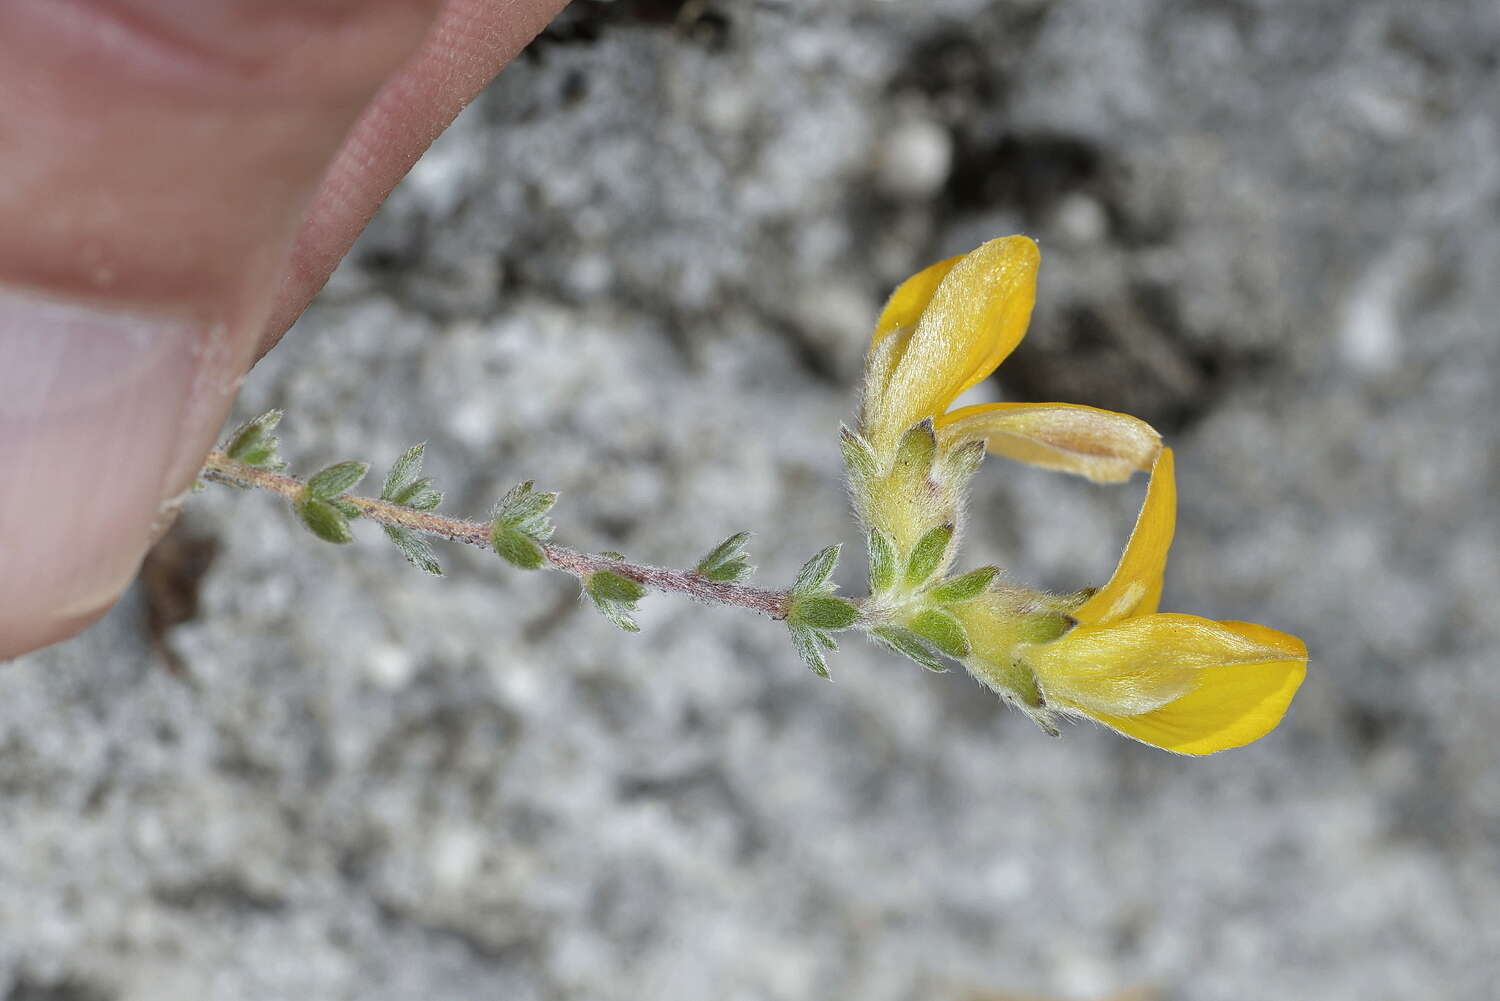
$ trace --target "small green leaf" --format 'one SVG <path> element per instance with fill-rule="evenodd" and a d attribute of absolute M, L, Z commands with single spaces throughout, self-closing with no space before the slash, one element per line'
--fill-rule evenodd
<path fill-rule="evenodd" d="M 897 559 L 894 546 L 887 536 L 879 529 L 872 529 L 867 539 L 869 567 L 869 586 L 872 593 L 880 593 L 889 589 L 895 581 Z"/>
<path fill-rule="evenodd" d="M 235 457 L 240 461 L 252 466 L 273 471 L 278 471 L 285 468 L 285 464 L 279 457 L 277 451 L 279 440 L 274 437 L 269 437 L 242 451 L 240 455 Z"/>
<path fill-rule="evenodd" d="M 381 499 L 420 511 L 427 511 L 436 508 L 441 502 L 443 494 L 432 487 L 432 479 L 420 476 L 424 455 L 425 443 L 419 443 L 406 451 L 395 463 L 385 479 L 381 494 Z"/>
<path fill-rule="evenodd" d="M 393 465 L 386 477 L 380 495 L 381 499 L 397 503 L 407 503 L 400 495 L 418 479 L 422 468 L 425 442 L 410 447 Z"/>
<path fill-rule="evenodd" d="M 909 587 L 918 587 L 927 581 L 945 561 L 954 532 L 954 525 L 950 523 L 931 529 L 922 537 L 914 548 L 907 562 L 905 581 Z"/>
<path fill-rule="evenodd" d="M 823 643 L 818 631 L 808 626 L 789 624 L 789 628 L 795 649 L 808 668 L 821 678 L 828 679 L 830 675 L 822 649 Z"/>
<path fill-rule="evenodd" d="M 646 595 L 647 589 L 641 583 L 611 571 L 600 571 L 589 575 L 587 586 L 591 595 L 600 599 L 624 602 L 636 602 Z"/>
<path fill-rule="evenodd" d="M 365 476 L 369 468 L 369 463 L 354 461 L 345 461 L 327 467 L 313 476 L 307 481 L 306 490 L 311 497 L 329 500 L 349 491 Z"/>
<path fill-rule="evenodd" d="M 929 592 L 929 598 L 938 604 L 945 605 L 959 604 L 973 599 L 984 593 L 1000 572 L 998 567 L 991 566 L 977 569 L 956 577 L 951 578 Z"/>
<path fill-rule="evenodd" d="M 334 499 L 327 502 L 344 514 L 345 518 L 352 519 L 360 517 L 363 513 L 361 508 L 356 504 L 346 499 Z"/>
<path fill-rule="evenodd" d="M 1018 642 L 1033 644 L 1050 642 L 1061 637 L 1078 624 L 1078 620 L 1065 613 L 1046 611 L 1027 616 L 1018 624 L 1017 637 Z"/>
<path fill-rule="evenodd" d="M 313 497 L 308 497 L 294 504 L 294 510 L 301 523 L 313 534 L 324 541 L 342 544 L 352 541 L 353 536 L 347 519 L 341 511 L 326 501 Z"/>
<path fill-rule="evenodd" d="M 596 608 L 612 622 L 624 631 L 637 632 L 640 628 L 628 614 L 636 610 L 636 604 L 648 591 L 643 585 L 622 575 L 609 571 L 600 571 L 589 575 L 584 579 L 584 591 Z"/>
<path fill-rule="evenodd" d="M 873 449 L 864 438 L 847 427 L 840 425 L 840 445 L 846 470 L 852 479 L 869 479 L 876 474 L 878 466 Z"/>
<path fill-rule="evenodd" d="M 412 565 L 430 574 L 442 576 L 442 570 L 433 550 L 427 541 L 409 529 L 388 525 L 383 527 L 386 534 Z"/>
<path fill-rule="evenodd" d="M 925 669 L 937 673 L 944 673 L 949 669 L 919 637 L 907 630 L 897 627 L 881 627 L 871 631 L 870 635 L 878 644 L 899 655 L 906 657 Z"/>
<path fill-rule="evenodd" d="M 898 446 L 896 464 L 903 469 L 925 476 L 932 466 L 936 450 L 936 442 L 933 418 L 925 418 L 906 432 Z"/>
<path fill-rule="evenodd" d="M 834 544 L 820 551 L 802 567 L 791 590 L 793 594 L 804 594 L 824 591 L 829 589 L 828 581 L 836 568 L 841 550 L 841 544 Z"/>
<path fill-rule="evenodd" d="M 622 610 L 617 603 L 601 601 L 591 597 L 591 601 L 599 612 L 624 632 L 631 633 L 640 632 L 640 627 L 627 612 Z"/>
<path fill-rule="evenodd" d="M 836 630 L 848 628 L 858 620 L 859 608 L 851 602 L 844 599 L 825 594 L 810 594 L 798 595 L 794 592 L 787 621 L 821 630 Z"/>
<path fill-rule="evenodd" d="M 434 509 L 440 504 L 444 496 L 442 492 L 431 488 L 429 479 L 423 478 L 401 492 L 399 503 L 416 510 L 427 511 Z"/>
<path fill-rule="evenodd" d="M 521 569 L 538 569 L 545 563 L 545 556 L 538 541 L 517 529 L 497 520 L 491 526 L 491 543 L 497 555 Z"/>
<path fill-rule="evenodd" d="M 512 523 L 518 523 L 545 513 L 555 501 L 555 495 L 534 491 L 534 481 L 524 481 L 511 489 L 496 505 L 495 516 Z"/>
<path fill-rule="evenodd" d="M 552 536 L 553 527 L 545 516 L 557 500 L 558 494 L 554 492 L 535 492 L 533 481 L 525 481 L 510 490 L 495 506 L 492 516 L 497 523 L 501 523 L 539 541 L 544 541 Z"/>
<path fill-rule="evenodd" d="M 916 615 L 909 623 L 911 631 L 925 640 L 942 653 L 956 659 L 966 657 L 972 650 L 963 626 L 953 614 L 942 609 L 930 608 Z"/>
<path fill-rule="evenodd" d="M 269 433 L 277 426 L 283 415 L 283 410 L 273 409 L 240 425 L 232 432 L 224 449 L 225 453 L 231 458 L 253 466 L 274 471 L 284 468 L 284 464 L 277 455 L 278 439 Z"/>
<path fill-rule="evenodd" d="M 747 562 L 745 545 L 751 534 L 747 532 L 740 532 L 726 539 L 700 561 L 695 569 L 697 573 L 709 579 L 722 582 L 740 583 L 752 576 L 755 568 Z"/>

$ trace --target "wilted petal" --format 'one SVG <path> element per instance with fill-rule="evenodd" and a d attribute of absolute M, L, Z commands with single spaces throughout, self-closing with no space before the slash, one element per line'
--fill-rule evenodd
<path fill-rule="evenodd" d="M 998 403 L 965 407 L 942 416 L 937 423 L 946 441 L 984 439 L 990 452 L 1041 467 L 1081 475 L 1095 482 L 1124 482 L 1136 471 L 1148 470 L 1161 449 L 1160 436 L 1148 423 L 1128 415 L 1080 405 L 1057 403 L 1036 404 Z"/>
<path fill-rule="evenodd" d="M 1239 746 L 1263 736 L 1277 725 L 1305 675 L 1307 650 L 1299 639 L 1256 624 L 1212 621 L 1187 615 L 1158 614 L 1136 617 L 1109 627 L 1081 626 L 1058 641 L 1026 649 L 1024 660 L 1036 675 L 1049 706 L 1089 716 L 1127 736 L 1178 753 L 1199 755 Z M 1165 698 L 1175 687 L 1181 694 Z"/>
<path fill-rule="evenodd" d="M 1176 501 L 1174 460 L 1171 448 L 1162 448 L 1154 462 L 1145 498 L 1136 523 L 1116 569 L 1107 583 L 1074 612 L 1073 616 L 1085 625 L 1104 625 L 1133 616 L 1146 615 L 1155 611 L 1159 603 L 1165 567 L 1175 528 Z"/>
<path fill-rule="evenodd" d="M 954 262 L 944 275 L 938 273 L 948 262 L 930 267 L 900 288 L 877 326 L 876 343 L 894 331 L 903 329 L 936 276 L 940 276 L 888 381 L 877 389 L 878 399 L 867 400 L 868 436 L 888 440 L 924 418 L 942 413 L 959 393 L 986 377 L 1012 351 L 1024 335 L 1034 302 L 1039 251 L 1032 240 L 1022 235 L 992 240 Z"/>

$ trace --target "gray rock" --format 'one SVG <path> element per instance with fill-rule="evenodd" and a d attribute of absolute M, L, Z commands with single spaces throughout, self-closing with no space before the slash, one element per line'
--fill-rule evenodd
<path fill-rule="evenodd" d="M 821 545 L 857 541 L 838 481 L 837 424 L 850 410 L 866 328 L 891 284 L 932 259 L 1020 229 L 1043 243 L 1042 291 L 1031 335 L 985 393 L 1126 409 L 1158 424 L 1178 448 L 1182 510 L 1165 605 L 1201 614 L 1263 621 L 1305 636 L 1314 660 L 1289 720 L 1258 746 L 1206 760 L 1183 760 L 1080 726 L 1052 742 L 961 675 L 930 676 L 853 641 L 834 659 L 835 685 L 808 676 L 775 623 L 653 596 L 628 639 L 582 605 L 564 579 L 514 572 L 484 553 L 443 548 L 444 579 L 412 573 L 368 525 L 347 549 L 311 544 L 272 498 L 215 488 L 196 499 L 144 584 L 89 633 L 0 670 L 0 997 L 70 999 L 412 998 L 973 1001 L 1024 992 L 1088 1000 L 1140 984 L 1162 998 L 1480 999 L 1500 976 L 1500 674 L 1499 427 L 1492 405 L 1500 357 L 1500 137 L 1494 125 L 1500 20 L 1492 3 L 1111 0 L 662 4 L 580 1 L 464 115 L 401 187 L 299 328 L 247 378 L 239 413 L 286 407 L 285 450 L 300 470 L 352 456 L 384 465 L 420 439 L 451 510 L 477 515 L 523 477 L 564 493 L 555 515 L 566 542 L 683 566 L 733 530 L 751 529 L 763 581 L 783 582 Z M 1113 565 L 1141 488 L 1095 488 L 993 461 L 980 472 L 965 558 L 1053 588 L 1099 582 Z"/>

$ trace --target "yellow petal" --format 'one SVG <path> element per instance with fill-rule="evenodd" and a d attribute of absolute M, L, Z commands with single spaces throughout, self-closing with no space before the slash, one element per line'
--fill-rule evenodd
<path fill-rule="evenodd" d="M 933 264 L 902 282 L 889 297 L 878 319 L 872 340 L 872 347 L 893 331 L 915 326 L 941 281 L 964 255 L 958 255 Z"/>
<path fill-rule="evenodd" d="M 1270 732 L 1279 723 L 1306 673 L 1306 649 L 1299 639 L 1278 633 L 1287 644 L 1297 649 L 1282 660 L 1207 669 L 1201 673 L 1197 687 L 1187 695 L 1159 709 L 1136 717 L 1095 716 L 1099 721 L 1134 739 L 1177 753 L 1203 755 L 1248 744 Z M 1276 632 L 1262 627 L 1254 627 L 1268 633 Z"/>
<path fill-rule="evenodd" d="M 1028 649 L 1023 658 L 1035 673 L 1050 707 L 1085 714 L 1131 738 L 1178 753 L 1198 755 L 1240 746 L 1267 734 L 1280 720 L 1305 675 L 1306 649 L 1299 639 L 1262 626 L 1233 622 L 1217 623 L 1190 615 L 1161 614 L 1137 617 L 1107 628 L 1080 627 L 1056 642 Z M 1172 690 L 1174 675 L 1183 693 L 1152 706 L 1148 704 Z"/>
<path fill-rule="evenodd" d="M 1149 470 L 1161 448 L 1160 435 L 1146 423 L 1129 415 L 1078 405 L 1059 403 L 1032 404 L 998 403 L 966 407 L 944 415 L 937 422 L 945 441 L 985 439 L 990 452 L 1019 461 L 1083 476 L 1095 482 L 1124 482 L 1135 472 Z"/>
<path fill-rule="evenodd" d="M 1156 610 L 1160 597 L 1165 566 L 1175 527 L 1176 498 L 1173 454 L 1171 448 L 1163 448 L 1155 459 L 1145 498 L 1136 523 L 1115 571 L 1108 582 L 1072 614 L 1085 625 L 1104 625 L 1134 616 L 1150 614 Z"/>
<path fill-rule="evenodd" d="M 933 264 L 901 283 L 890 296 L 878 320 L 865 361 L 865 383 L 861 396 L 860 427 L 870 434 L 872 412 L 884 398 L 891 375 L 904 353 L 917 323 L 939 284 L 963 255 L 958 255 Z M 907 428 L 892 429 L 897 434 Z"/>
<path fill-rule="evenodd" d="M 875 387 L 880 399 L 868 400 L 868 434 L 886 440 L 926 417 L 941 414 L 958 394 L 986 377 L 1023 338 L 1034 302 L 1039 253 L 1035 243 L 1023 235 L 992 240 L 954 262 L 936 284 L 886 385 Z M 876 343 L 911 318 L 931 281 L 948 261 L 925 270 L 899 290 L 877 327 Z"/>

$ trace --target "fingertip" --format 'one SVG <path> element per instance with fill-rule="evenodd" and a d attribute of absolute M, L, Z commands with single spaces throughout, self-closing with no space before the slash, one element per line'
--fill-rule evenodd
<path fill-rule="evenodd" d="M 183 436 L 183 419 L 199 375 L 198 335 L 191 324 L 168 316 L 136 314 L 0 288 L 0 468 L 6 472 L 0 487 L 0 648 L 7 657 L 76 632 L 110 606 L 134 575 L 145 552 Z"/>

